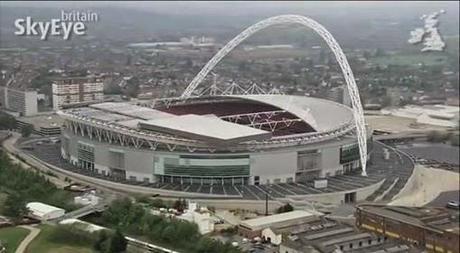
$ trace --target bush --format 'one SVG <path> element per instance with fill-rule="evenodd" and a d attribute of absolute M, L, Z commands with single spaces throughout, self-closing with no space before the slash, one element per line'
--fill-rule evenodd
<path fill-rule="evenodd" d="M 33 201 L 42 202 L 51 205 L 60 207 L 70 211 L 77 207 L 72 202 L 73 199 L 70 193 L 59 189 L 52 183 L 37 171 L 25 170 L 21 165 L 11 162 L 8 156 L 4 152 L 0 150 L 0 187 L 2 191 L 14 193 L 9 195 L 2 209 L 5 213 L 5 215 L 15 218 L 20 218 L 24 213 L 25 207 L 25 203 Z"/>
<path fill-rule="evenodd" d="M 24 126 L 21 129 L 21 133 L 22 137 L 28 137 L 32 134 L 33 130 L 34 129 L 32 125 L 28 124 Z"/>
<path fill-rule="evenodd" d="M 16 126 L 16 119 L 12 116 L 8 114 L 1 112 L 0 113 L 0 130 L 11 130 L 15 128 Z"/>
<path fill-rule="evenodd" d="M 92 246 L 95 242 L 97 237 L 94 236 L 94 233 L 91 233 L 84 230 L 86 225 L 82 226 L 81 224 L 67 224 L 63 225 L 57 225 L 51 232 L 49 237 L 50 241 L 61 244 L 67 244 L 79 246 Z"/>
<path fill-rule="evenodd" d="M 294 209 L 288 202 L 287 204 L 282 206 L 278 208 L 276 212 L 279 213 L 283 213 L 293 211 Z"/>
<path fill-rule="evenodd" d="M 142 205 L 131 202 L 128 198 L 113 201 L 107 210 L 103 213 L 102 218 L 103 225 L 110 227 L 117 227 L 123 232 L 139 236 L 145 237 L 151 242 L 165 245 L 167 247 L 178 249 L 183 252 L 203 252 L 235 253 L 240 251 L 234 247 L 211 239 L 200 235 L 197 225 L 186 221 L 154 215 L 144 209 Z M 178 201 L 176 205 L 183 204 L 183 201 Z"/>
<path fill-rule="evenodd" d="M 430 142 L 441 142 L 445 141 L 448 136 L 446 133 L 438 131 L 430 131 L 427 136 L 427 140 Z"/>

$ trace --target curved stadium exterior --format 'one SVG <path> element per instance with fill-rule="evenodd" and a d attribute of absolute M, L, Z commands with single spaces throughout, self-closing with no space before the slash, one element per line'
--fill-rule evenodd
<path fill-rule="evenodd" d="M 348 107 L 331 101 L 309 97 L 282 95 L 230 95 L 228 96 L 206 96 L 183 99 L 162 100 L 142 104 L 128 103 L 101 103 L 82 108 L 71 109 L 59 112 L 65 120 L 61 149 L 62 157 L 74 165 L 86 170 L 116 179 L 150 183 L 196 184 L 203 185 L 258 185 L 309 181 L 313 179 L 338 175 L 360 169 L 359 151 L 355 133 L 352 110 Z"/>

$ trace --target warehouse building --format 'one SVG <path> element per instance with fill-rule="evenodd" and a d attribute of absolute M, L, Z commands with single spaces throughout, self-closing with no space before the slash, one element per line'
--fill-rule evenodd
<path fill-rule="evenodd" d="M 317 219 L 316 214 L 320 214 L 299 210 L 289 212 L 261 217 L 253 219 L 247 220 L 241 222 L 238 227 L 238 231 L 240 235 L 248 238 L 261 237 L 263 230 L 268 228 L 275 229 L 306 223 L 309 221 Z"/>
<path fill-rule="evenodd" d="M 413 207 L 388 206 L 368 205 L 359 205 L 356 210 L 356 226 L 361 229 L 374 232 L 384 236 L 407 242 L 415 247 L 432 252 L 439 252 L 452 253 L 459 252 L 459 210 L 449 210 L 445 208 Z"/>
<path fill-rule="evenodd" d="M 36 219 L 43 221 L 51 220 L 56 219 L 61 217 L 65 215 L 65 210 L 57 207 L 38 202 L 31 202 L 26 205 L 26 207 L 29 211 L 29 216 Z"/>

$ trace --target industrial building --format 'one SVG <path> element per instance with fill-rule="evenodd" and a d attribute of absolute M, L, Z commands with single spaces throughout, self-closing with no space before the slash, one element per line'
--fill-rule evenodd
<path fill-rule="evenodd" d="M 322 253 L 345 252 L 372 253 L 401 252 L 418 252 L 414 248 L 381 235 L 370 232 L 362 232 L 351 225 L 333 219 L 327 218 L 322 214 L 315 211 L 315 213 L 299 210 L 242 221 L 238 228 L 239 234 L 250 239 L 256 239 L 259 237 L 263 241 L 279 246 L 279 253 Z"/>
<path fill-rule="evenodd" d="M 52 84 L 53 109 L 58 110 L 64 107 L 75 105 L 88 103 L 98 101 L 103 101 L 104 97 L 103 91 L 104 83 L 102 77 L 89 76 L 87 77 L 68 77 L 55 79 Z"/>
<path fill-rule="evenodd" d="M 379 234 L 383 236 L 396 239 L 402 241 L 429 252 L 439 252 L 452 253 L 459 252 L 459 210 L 449 210 L 445 208 L 418 207 L 382 206 L 368 204 L 366 205 L 359 205 L 356 210 L 356 226 L 361 229 Z"/>

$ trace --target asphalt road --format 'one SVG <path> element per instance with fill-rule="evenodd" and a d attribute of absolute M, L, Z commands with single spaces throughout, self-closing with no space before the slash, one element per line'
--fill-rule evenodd
<path fill-rule="evenodd" d="M 428 160 L 434 160 L 441 163 L 447 163 L 452 164 L 459 165 L 459 147 L 455 147 L 450 145 L 438 143 L 415 143 L 408 145 L 398 145 L 398 149 L 399 149 L 416 157 Z"/>
<path fill-rule="evenodd" d="M 460 198 L 460 191 L 446 191 L 448 192 L 443 192 L 436 198 L 427 204 L 426 206 L 437 207 L 445 207 L 448 202 L 451 201 L 458 201 Z"/>

